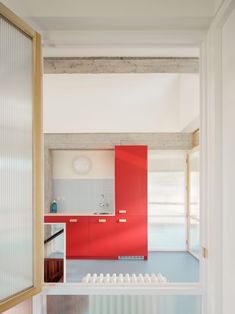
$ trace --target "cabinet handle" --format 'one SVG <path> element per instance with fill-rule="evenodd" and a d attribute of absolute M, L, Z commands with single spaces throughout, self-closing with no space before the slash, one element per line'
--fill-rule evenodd
<path fill-rule="evenodd" d="M 128 212 L 125 210 L 119 210 L 119 214 L 122 214 Z"/>
<path fill-rule="evenodd" d="M 99 219 L 98 222 L 101 223 L 105 223 L 106 221 L 106 219 Z"/>
<path fill-rule="evenodd" d="M 122 223 L 126 223 L 127 221 L 127 219 L 119 219 L 119 222 Z"/>
<path fill-rule="evenodd" d="M 78 222 L 77 221 L 77 219 L 70 219 L 69 222 L 74 223 Z"/>

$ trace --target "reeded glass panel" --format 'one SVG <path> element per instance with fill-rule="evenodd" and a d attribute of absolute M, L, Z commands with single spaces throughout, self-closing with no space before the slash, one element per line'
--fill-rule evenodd
<path fill-rule="evenodd" d="M 1 250 L 0 255 L 0 300 L 4 299 L 14 294 L 33 286 L 33 220 L 32 179 L 32 103 L 32 64 L 33 60 L 32 51 L 32 40 L 0 16 L 0 246 Z"/>
<path fill-rule="evenodd" d="M 101 296 L 97 295 L 92 296 L 71 296 L 67 295 L 65 296 L 47 296 L 47 313 L 54 314 L 74 313 L 87 314 L 164 314 L 201 314 L 201 296 L 165 296 L 119 295 L 105 295 Z"/>

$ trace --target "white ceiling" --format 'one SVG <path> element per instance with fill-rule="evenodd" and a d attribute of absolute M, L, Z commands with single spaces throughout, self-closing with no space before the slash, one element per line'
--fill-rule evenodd
<path fill-rule="evenodd" d="M 115 17 L 121 18 L 130 17 L 137 18 L 146 17 L 144 19 L 157 17 L 164 18 L 177 18 L 210 17 L 214 15 L 215 5 L 219 0 L 141 0 L 95 0 L 97 1 L 89 0 L 49 0 L 3 0 L 4 3 L 16 11 L 16 13 L 26 17 L 67 17 L 100 18 L 109 18 L 110 20 Z"/>
<path fill-rule="evenodd" d="M 176 40 L 177 37 L 176 32 L 180 32 L 180 38 L 187 38 L 188 43 L 194 31 L 191 45 L 196 45 L 203 35 L 203 31 L 207 29 L 218 7 L 223 0 L 117 0 L 65 0 L 2 0 L 2 2 L 31 24 L 34 28 L 42 33 L 44 48 L 44 55 L 49 56 L 66 56 L 86 54 L 91 55 L 113 55 L 117 47 L 119 55 L 140 55 L 141 52 L 143 56 L 169 56 L 169 48 L 166 52 L 166 47 L 170 42 L 177 50 L 176 55 L 187 56 L 198 55 L 198 51 L 196 48 L 192 53 L 192 46 L 187 50 L 185 46 L 180 53 L 183 43 Z M 161 44 L 165 47 L 164 51 L 159 50 L 155 43 L 159 43 L 159 37 L 161 40 Z M 123 45 L 126 49 L 120 49 Z M 82 48 L 82 52 L 80 52 L 78 48 Z M 110 46 L 114 47 L 111 52 Z M 93 49 L 97 47 L 97 52 Z M 142 48 L 146 46 L 146 51 Z"/>

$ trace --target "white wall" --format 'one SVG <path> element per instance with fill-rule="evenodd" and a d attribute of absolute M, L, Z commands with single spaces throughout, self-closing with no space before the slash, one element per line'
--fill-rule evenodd
<path fill-rule="evenodd" d="M 200 98 L 199 83 L 199 74 L 189 74 L 180 76 L 180 130 L 187 132 L 192 132 L 200 127 L 200 119 L 199 104 Z"/>
<path fill-rule="evenodd" d="M 216 14 L 220 7 L 224 1 L 225 0 L 214 0 L 214 14 Z"/>
<path fill-rule="evenodd" d="M 116 132 L 120 133 L 125 132 L 175 132 L 179 131 L 179 76 L 176 74 L 69 74 L 49 74 L 44 76 L 44 133 L 89 133 Z"/>
<path fill-rule="evenodd" d="M 53 166 L 53 179 L 114 179 L 114 150 L 58 150 L 52 152 Z M 91 168 L 89 172 L 85 174 L 79 174 L 74 170 L 73 165 L 73 161 L 80 156 L 84 156 L 88 158 L 91 162 Z"/>
<path fill-rule="evenodd" d="M 92 133 L 153 132 L 180 132 L 185 129 L 190 132 L 196 130 L 192 128 L 192 124 L 198 116 L 199 106 L 199 76 L 196 74 L 49 74 L 44 76 L 44 133 Z"/>
<path fill-rule="evenodd" d="M 235 306 L 235 290 L 234 286 L 235 278 L 235 247 L 234 243 L 235 235 L 235 195 L 234 191 L 235 183 L 235 105 L 235 42 L 234 38 L 235 24 L 235 9 L 226 23 L 223 29 L 223 111 L 223 152 L 222 150 L 223 158 L 223 314 L 233 314 Z"/>

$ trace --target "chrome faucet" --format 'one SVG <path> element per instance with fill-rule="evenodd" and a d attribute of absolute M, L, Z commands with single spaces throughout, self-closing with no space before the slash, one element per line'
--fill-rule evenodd
<path fill-rule="evenodd" d="M 101 194 L 101 198 L 102 198 L 101 202 L 99 203 L 99 207 L 105 209 L 107 209 L 107 211 L 109 207 L 109 203 L 107 202 L 105 202 L 105 195 L 103 194 Z"/>
<path fill-rule="evenodd" d="M 105 198 L 104 194 L 101 194 L 101 198 L 102 198 L 101 202 L 99 203 L 99 207 L 105 207 Z"/>

